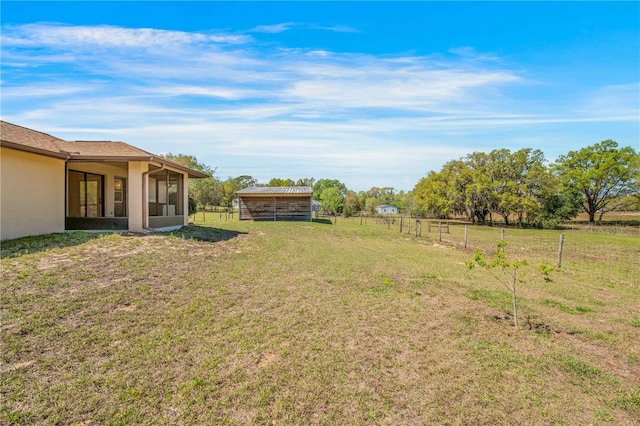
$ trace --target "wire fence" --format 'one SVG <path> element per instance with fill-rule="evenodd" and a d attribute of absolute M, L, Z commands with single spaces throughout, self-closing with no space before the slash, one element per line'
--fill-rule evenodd
<path fill-rule="evenodd" d="M 598 281 L 605 284 L 616 284 L 634 286 L 640 286 L 640 233 L 631 231 L 604 234 L 600 227 L 599 232 L 586 232 L 580 228 L 559 230 L 523 229 L 469 225 L 462 222 L 400 217 L 379 217 L 357 218 L 353 220 L 365 225 L 385 227 L 390 231 L 401 233 L 434 245 L 442 245 L 456 248 L 471 253 L 477 248 L 486 254 L 496 253 L 498 241 L 504 240 L 507 244 L 507 252 L 510 257 L 557 266 L 575 279 L 586 283 Z"/>
<path fill-rule="evenodd" d="M 559 267 L 574 280 L 585 283 L 592 283 L 640 286 L 640 232 L 635 228 L 612 225 L 608 227 L 599 226 L 592 229 L 584 226 L 570 226 L 562 230 L 525 229 L 471 225 L 462 221 L 451 221 L 428 219 L 420 219 L 395 215 L 383 216 L 359 216 L 347 218 L 331 216 L 318 216 L 314 213 L 314 219 L 328 221 L 338 225 L 346 221 L 360 226 L 373 226 L 419 240 L 424 243 L 439 246 L 446 246 L 468 252 L 468 259 L 472 258 L 472 254 L 476 248 L 488 255 L 496 252 L 498 241 L 506 240 L 508 257 L 516 259 L 526 259 L 532 263 L 544 263 Z M 226 221 L 238 219 L 237 209 L 218 208 L 198 212 L 191 216 L 197 222 Z"/>

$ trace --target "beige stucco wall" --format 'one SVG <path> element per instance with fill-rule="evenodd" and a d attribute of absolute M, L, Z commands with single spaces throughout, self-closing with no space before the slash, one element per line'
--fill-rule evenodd
<path fill-rule="evenodd" d="M 1 147 L 0 152 L 0 240 L 64 231 L 65 221 L 65 162 L 62 160 Z"/>
<path fill-rule="evenodd" d="M 144 227 L 148 227 L 147 218 L 143 222 L 143 203 L 148 203 L 148 191 L 144 191 L 144 200 L 143 197 L 143 173 L 148 170 L 148 163 L 144 162 L 132 161 L 129 164 L 129 178 L 127 183 L 128 187 L 128 191 L 127 198 L 129 206 L 129 230 L 133 232 L 144 232 Z M 144 176 L 145 181 L 148 176 Z"/>

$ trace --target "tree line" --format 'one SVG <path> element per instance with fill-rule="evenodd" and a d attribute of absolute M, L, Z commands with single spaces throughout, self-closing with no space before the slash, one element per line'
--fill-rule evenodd
<path fill-rule="evenodd" d="M 369 190 L 356 192 L 348 189 L 345 184 L 335 179 L 301 178 L 297 180 L 286 178 L 274 178 L 264 184 L 249 175 L 230 177 L 224 181 L 215 176 L 215 169 L 198 162 L 193 156 L 167 154 L 166 158 L 187 167 L 209 174 L 210 178 L 189 180 L 189 196 L 193 207 L 211 205 L 231 207 L 236 191 L 250 186 L 307 186 L 313 188 L 313 199 L 319 201 L 322 212 L 351 216 L 363 213 L 375 214 L 380 205 L 393 205 L 401 212 L 415 216 L 441 218 L 464 217 L 475 223 L 482 224 L 499 220 L 507 224 L 516 223 L 520 225 L 553 228 L 561 221 L 573 218 L 583 211 L 587 213 L 591 222 L 601 219 L 606 212 L 618 209 L 640 210 L 640 157 L 632 147 L 619 147 L 615 141 L 606 140 L 561 156 L 552 163 L 548 162 L 541 151 L 528 148 L 512 151 L 508 149 L 497 149 L 488 153 L 474 152 L 458 159 L 449 161 L 438 171 L 429 171 L 410 192 L 398 191 L 391 187 L 373 187 Z"/>

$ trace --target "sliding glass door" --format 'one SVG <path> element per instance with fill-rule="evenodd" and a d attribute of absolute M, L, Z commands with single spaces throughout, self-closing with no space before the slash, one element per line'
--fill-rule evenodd
<path fill-rule="evenodd" d="M 69 170 L 68 175 L 68 184 L 67 188 L 68 194 L 68 217 L 104 217 L 104 177 L 100 175 Z"/>

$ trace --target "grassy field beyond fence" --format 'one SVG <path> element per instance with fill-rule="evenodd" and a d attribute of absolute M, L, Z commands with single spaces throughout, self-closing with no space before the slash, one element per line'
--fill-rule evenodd
<path fill-rule="evenodd" d="M 467 249 L 464 245 L 464 226 L 453 224 L 441 239 L 434 224 L 417 237 L 381 222 L 350 220 L 307 222 L 242 222 L 216 213 L 196 214 L 194 224 L 173 233 L 146 235 L 74 233 L 9 241 L 2 244 L 2 347 L 0 415 L 1 424 L 471 424 L 637 424 L 640 417 L 640 286 L 638 282 L 639 238 L 565 230 L 562 268 L 552 273 L 553 282 L 535 281 L 520 289 L 521 329 L 512 327 L 510 295 L 481 270 L 469 270 L 464 264 L 478 247 L 489 254 L 502 236 L 500 228 L 468 227 Z M 532 263 L 556 263 L 560 232 L 505 229 L 508 256 L 525 257 Z"/>

